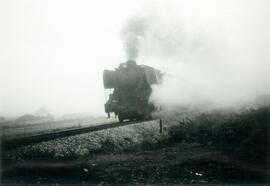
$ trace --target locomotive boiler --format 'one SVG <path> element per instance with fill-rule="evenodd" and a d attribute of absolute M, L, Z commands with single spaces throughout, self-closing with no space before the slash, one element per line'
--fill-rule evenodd
<path fill-rule="evenodd" d="M 105 89 L 113 89 L 113 93 L 109 94 L 109 98 L 105 105 L 105 111 L 110 118 L 110 113 L 115 113 L 121 123 L 124 120 L 130 120 L 149 119 L 151 118 L 151 114 L 155 109 L 154 105 L 148 101 L 152 92 L 151 85 L 160 83 L 162 77 L 162 73 L 158 70 L 146 65 L 137 65 L 135 61 L 130 60 L 120 64 L 119 67 L 114 70 L 104 70 L 103 75 L 103 84 Z"/>

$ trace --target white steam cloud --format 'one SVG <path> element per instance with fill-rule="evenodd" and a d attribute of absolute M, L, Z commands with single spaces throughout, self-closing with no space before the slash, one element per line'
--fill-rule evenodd
<path fill-rule="evenodd" d="M 264 17 L 268 13 L 264 9 L 263 4 L 255 5 L 251 3 L 244 4 L 243 2 L 239 4 L 230 2 L 224 6 L 224 4 L 214 7 L 218 10 L 207 12 L 202 10 L 209 5 L 196 2 L 198 6 L 194 7 L 190 6 L 179 6 L 159 3 L 154 7 L 148 8 L 141 17 L 137 16 L 130 19 L 124 27 L 122 34 L 125 43 L 128 59 L 134 59 L 138 58 L 138 63 L 147 64 L 159 68 L 167 74 L 164 78 L 162 85 L 153 87 L 152 101 L 158 104 L 168 104 L 218 106 L 233 106 L 241 104 L 248 104 L 252 103 L 257 95 L 266 94 L 270 94 L 270 79 L 268 63 L 269 59 L 265 48 L 268 44 L 265 40 L 270 41 L 266 30 L 269 30 L 269 25 Z"/>

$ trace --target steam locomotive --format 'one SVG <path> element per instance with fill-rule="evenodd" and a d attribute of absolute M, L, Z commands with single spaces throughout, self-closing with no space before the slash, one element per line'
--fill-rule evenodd
<path fill-rule="evenodd" d="M 151 103 L 149 103 L 149 99 L 152 92 L 151 85 L 161 83 L 162 74 L 160 71 L 149 66 L 143 65 L 137 65 L 135 61 L 131 60 L 120 64 L 119 67 L 114 70 L 104 70 L 103 75 L 103 84 L 105 89 L 113 89 L 113 93 L 109 94 L 109 98 L 105 105 L 105 111 L 110 118 L 110 113 L 115 113 L 115 116 L 118 116 L 119 121 L 122 122 L 125 120 L 130 120 L 151 119 L 151 114 L 155 110 L 155 106 Z"/>

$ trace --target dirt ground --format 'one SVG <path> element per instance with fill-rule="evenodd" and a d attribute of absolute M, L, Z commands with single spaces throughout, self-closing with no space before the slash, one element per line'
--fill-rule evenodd
<path fill-rule="evenodd" d="M 18 163 L 14 162 L 7 165 L 3 162 L 2 177 L 2 184 L 7 185 L 19 184 L 22 185 L 83 185 L 92 184 L 103 185 L 114 184 L 118 185 L 135 184 L 159 184 L 163 185 L 180 184 L 218 184 L 222 183 L 231 184 L 265 184 L 269 183 L 269 169 L 268 165 L 260 165 L 235 159 L 229 154 L 223 154 L 208 147 L 197 144 L 191 144 L 181 143 L 166 147 L 161 147 L 156 149 L 139 151 L 139 152 L 114 153 L 106 154 L 107 153 L 91 155 L 74 160 L 56 161 L 40 160 L 30 160 Z"/>

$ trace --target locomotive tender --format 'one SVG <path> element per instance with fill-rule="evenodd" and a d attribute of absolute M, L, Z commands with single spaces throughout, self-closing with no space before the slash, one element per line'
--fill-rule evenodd
<path fill-rule="evenodd" d="M 115 71 L 111 70 L 104 70 L 103 75 L 103 84 L 105 89 L 113 89 L 113 93 L 110 94 L 108 100 L 105 105 L 105 111 L 108 115 L 109 118 L 112 111 L 118 118 L 120 122 L 127 119 L 132 120 L 147 119 L 151 119 L 151 114 L 155 109 L 154 105 L 148 102 L 152 91 L 151 85 L 160 83 L 162 75 L 160 71 L 149 66 L 143 65 L 137 65 L 135 61 L 130 60 L 120 64 L 118 68 L 115 69 Z"/>

